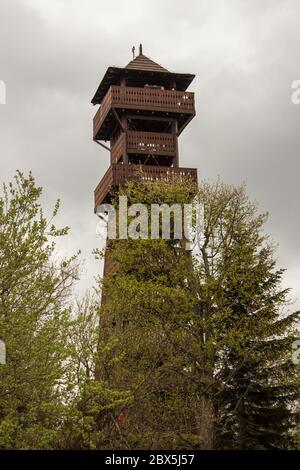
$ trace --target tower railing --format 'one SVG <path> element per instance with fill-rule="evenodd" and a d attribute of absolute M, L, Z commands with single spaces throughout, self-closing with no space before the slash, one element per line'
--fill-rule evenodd
<path fill-rule="evenodd" d="M 175 157 L 176 152 L 176 138 L 173 134 L 167 133 L 136 131 L 128 131 L 121 134 L 111 148 L 112 163 L 117 163 L 120 158 L 124 153 L 131 154 L 158 155 Z"/>
<path fill-rule="evenodd" d="M 174 155 L 176 150 L 175 138 L 174 135 L 167 133 L 149 132 L 131 131 L 127 131 L 127 152 L 130 153 L 156 154 L 165 155 Z"/>
<path fill-rule="evenodd" d="M 112 101 L 114 106 L 123 107 L 125 104 L 127 108 L 136 108 L 148 110 L 160 110 L 172 112 L 180 112 L 193 113 L 194 109 L 194 93 L 171 90 L 166 90 L 159 87 L 148 87 L 146 86 L 142 88 L 137 87 L 111 86 Z"/>
<path fill-rule="evenodd" d="M 104 98 L 94 118 L 93 123 L 94 137 L 95 139 L 107 115 L 112 108 L 131 109 L 138 111 L 145 111 L 181 114 L 195 114 L 195 110 L 194 93 L 184 91 L 166 90 L 159 87 L 150 87 L 145 86 L 145 88 L 121 86 L 111 86 Z"/>
<path fill-rule="evenodd" d="M 133 180 L 154 181 L 159 180 L 170 181 L 175 178 L 190 178 L 192 182 L 197 183 L 197 169 L 191 168 L 183 168 L 159 166 L 124 164 L 112 164 L 109 168 L 96 188 L 94 193 L 95 203 L 95 208 L 104 202 L 112 189 L 124 184 L 129 180 Z"/>

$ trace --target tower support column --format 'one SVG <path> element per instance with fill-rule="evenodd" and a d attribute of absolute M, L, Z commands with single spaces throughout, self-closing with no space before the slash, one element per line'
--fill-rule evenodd
<path fill-rule="evenodd" d="M 178 129 L 178 124 L 177 120 L 173 120 L 172 123 L 172 133 L 174 138 L 175 146 L 175 156 L 173 161 L 174 163 L 174 167 L 176 167 L 176 169 L 179 165 L 179 161 L 178 144 L 178 135 L 177 137 Z"/>

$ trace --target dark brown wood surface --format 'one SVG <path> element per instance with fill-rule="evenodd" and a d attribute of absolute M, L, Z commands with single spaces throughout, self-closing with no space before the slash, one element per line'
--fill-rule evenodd
<path fill-rule="evenodd" d="M 191 168 L 178 168 L 162 166 L 119 164 L 112 164 L 109 168 L 96 188 L 94 193 L 95 209 L 101 204 L 109 201 L 109 196 L 112 190 L 117 187 L 124 184 L 129 180 L 143 180 L 152 181 L 159 180 L 170 181 L 175 177 L 180 177 L 184 178 L 189 177 L 195 183 L 197 183 L 197 169 Z"/>
<path fill-rule="evenodd" d="M 120 86 L 111 86 L 94 117 L 93 124 L 93 132 L 94 138 L 97 138 L 100 130 L 106 118 L 112 109 L 118 109 L 157 112 L 172 114 L 185 114 L 194 116 L 195 112 L 194 93 L 171 90 L 166 90 L 158 88 L 144 87 L 144 88 Z"/>

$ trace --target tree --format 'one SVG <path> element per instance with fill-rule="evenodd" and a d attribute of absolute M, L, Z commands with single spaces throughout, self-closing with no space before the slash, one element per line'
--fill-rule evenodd
<path fill-rule="evenodd" d="M 257 206 L 250 202 L 243 187 L 230 187 L 219 182 L 214 185 L 203 183 L 199 189 L 198 198 L 204 206 L 205 216 L 202 239 L 191 257 L 177 240 L 131 240 L 111 242 L 107 254 L 119 269 L 105 276 L 103 285 L 104 299 L 100 316 L 102 320 L 100 332 L 107 338 L 117 338 L 120 361 L 109 366 L 104 362 L 112 359 L 108 356 L 102 358 L 102 370 L 108 381 L 132 392 L 134 399 L 125 409 L 126 421 L 123 432 L 132 447 L 206 448 L 287 448 L 290 444 L 293 429 L 297 421 L 295 406 L 298 395 L 298 373 L 290 359 L 292 342 L 298 333 L 294 328 L 299 314 L 286 312 L 288 291 L 281 288 L 282 270 L 275 269 L 274 248 L 263 231 L 266 215 L 257 213 Z M 123 190 L 130 202 L 161 203 L 188 202 L 193 191 L 186 181 L 168 183 L 156 182 L 129 183 Z"/>
<path fill-rule="evenodd" d="M 199 243 L 192 252 L 186 250 L 185 241 L 176 238 L 174 216 L 170 239 L 109 241 L 107 255 L 117 268 L 106 275 L 102 284 L 102 305 L 99 309 L 99 292 L 85 297 L 74 307 L 72 287 L 78 276 L 78 256 L 60 260 L 55 257 L 55 238 L 67 235 L 67 228 L 57 229 L 52 222 L 59 208 L 58 202 L 49 221 L 43 214 L 39 200 L 43 189 L 37 187 L 31 174 L 27 177 L 17 171 L 14 184 L 5 185 L 0 203 L 0 338 L 6 343 L 7 363 L 0 366 L 0 449 L 133 449 L 140 448 L 201 449 L 218 448 L 251 449 L 291 448 L 297 443 L 299 370 L 291 360 L 293 342 L 299 335 L 296 326 L 300 314 L 288 312 L 288 290 L 281 287 L 283 270 L 276 268 L 274 246 L 263 231 L 266 214 L 259 214 L 256 205 L 250 202 L 243 187 L 202 183 L 196 196 L 204 206 L 204 225 Z M 179 179 L 167 182 L 129 182 L 120 192 L 129 196 L 129 203 L 188 203 L 195 194 L 195 189 L 189 180 Z"/>
<path fill-rule="evenodd" d="M 281 284 L 283 270 L 276 268 L 274 245 L 262 230 L 268 214 L 257 214 L 257 206 L 249 201 L 243 186 L 234 189 L 219 183 L 214 186 L 202 185 L 199 196 L 206 206 L 206 223 L 204 240 L 200 252 L 200 264 L 204 266 L 206 282 L 210 284 L 209 294 L 211 301 L 209 308 L 212 317 L 220 315 L 221 322 L 216 322 L 217 330 L 210 332 L 212 339 L 219 347 L 213 348 L 218 372 L 216 376 L 220 384 L 220 391 L 216 393 L 214 401 L 216 408 L 216 445 L 244 449 L 253 449 L 288 448 L 292 441 L 291 431 L 296 427 L 298 416 L 294 407 L 299 396 L 298 371 L 291 361 L 292 343 L 297 337 L 296 324 L 300 312 L 290 313 L 286 311 L 289 289 L 282 289 Z"/>
<path fill-rule="evenodd" d="M 121 429 L 130 448 L 184 448 L 188 434 L 190 446 L 199 441 L 192 407 L 193 397 L 192 386 L 186 382 L 184 369 L 185 363 L 182 354 L 178 356 L 175 346 L 185 347 L 187 336 L 182 326 L 174 328 L 174 318 L 186 325 L 194 300 L 184 287 L 184 279 L 190 269 L 186 253 L 177 248 L 178 240 L 134 240 L 110 241 L 106 255 L 111 266 L 118 266 L 117 270 L 106 275 L 103 282 L 103 301 L 100 314 L 100 331 L 101 341 L 115 338 L 116 344 L 115 354 L 120 359 L 113 362 L 110 353 L 100 357 L 101 377 L 121 390 L 130 390 L 134 400 L 123 411 L 125 421 Z M 195 189 L 189 181 L 173 180 L 169 182 L 156 182 L 140 184 L 128 183 L 120 194 L 127 195 L 129 203 L 144 203 L 148 206 L 152 203 L 187 203 Z M 190 387 L 191 394 L 186 393 Z"/>
<path fill-rule="evenodd" d="M 60 384 L 63 374 L 63 364 L 66 357 L 65 342 L 69 319 L 68 299 L 74 281 L 77 277 L 77 268 L 76 257 L 55 262 L 52 257 L 55 244 L 48 239 L 67 235 L 68 228 L 58 230 L 52 223 L 52 218 L 48 221 L 43 214 L 39 202 L 42 189 L 36 186 L 31 174 L 26 178 L 22 173 L 16 172 L 15 182 L 3 187 L 3 194 L 0 201 L 0 336 L 6 345 L 7 355 L 7 364 L 1 367 L 0 398 L 0 448 L 42 448 L 50 441 L 59 420 L 60 406 Z M 59 207 L 59 200 L 53 212 L 53 218 L 57 213 Z"/>
<path fill-rule="evenodd" d="M 108 386 L 104 380 L 95 380 L 96 374 L 96 367 L 99 357 L 112 351 L 114 347 L 113 341 L 105 343 L 100 347 L 98 343 L 99 337 L 98 323 L 99 319 L 99 311 L 98 296 L 87 294 L 84 298 L 78 301 L 68 333 L 68 354 L 66 373 L 66 383 L 67 387 L 64 396 L 64 406 L 61 413 L 61 426 L 53 447 L 59 449 L 112 449 L 116 441 L 120 445 L 127 446 L 119 427 L 117 418 L 121 409 L 133 399 L 128 391 L 119 391 Z M 112 352 L 112 361 L 117 359 Z"/>
<path fill-rule="evenodd" d="M 44 215 L 40 203 L 42 188 L 37 187 L 31 174 L 27 177 L 17 171 L 14 182 L 3 186 L 3 194 L 0 199 L 0 338 L 6 343 L 6 365 L 0 365 L 0 449 L 11 449 L 93 448 L 107 444 L 110 429 L 105 426 L 105 416 L 110 415 L 128 399 L 128 394 L 115 391 L 94 380 L 94 369 L 98 328 L 95 324 L 97 309 L 92 299 L 85 299 L 79 303 L 76 310 L 72 309 L 72 288 L 78 277 L 78 254 L 70 258 L 59 259 L 55 258 L 55 239 L 68 233 L 68 228 L 57 229 L 52 222 L 59 209 L 59 200 L 49 221 Z"/>

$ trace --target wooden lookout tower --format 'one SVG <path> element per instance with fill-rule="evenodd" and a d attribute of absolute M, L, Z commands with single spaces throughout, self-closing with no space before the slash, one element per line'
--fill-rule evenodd
<path fill-rule="evenodd" d="M 100 105 L 93 120 L 93 140 L 110 152 L 110 166 L 96 188 L 94 195 L 95 213 L 100 205 L 111 201 L 117 189 L 129 180 L 169 181 L 188 178 L 192 183 L 197 183 L 197 170 L 193 168 L 184 168 L 179 165 L 178 138 L 185 128 L 195 115 L 194 93 L 186 91 L 194 78 L 192 74 L 171 72 L 144 55 L 141 45 L 139 53 L 125 68 L 109 67 L 106 72 L 92 100 L 93 105 Z M 130 433 L 130 439 L 151 439 L 159 434 L 163 440 L 165 432 L 168 436 L 172 425 L 167 412 L 163 415 L 163 424 L 155 425 L 153 416 L 158 416 L 157 423 L 161 417 L 160 412 L 163 408 L 164 397 L 173 397 L 175 383 L 180 397 L 185 386 L 184 381 L 173 380 L 174 369 L 166 370 L 164 366 L 174 352 L 165 340 L 165 333 L 158 322 L 131 321 L 128 316 L 120 317 L 110 305 L 110 291 L 105 289 L 105 282 L 102 287 L 101 308 L 99 319 L 99 348 L 102 343 L 106 344 L 112 336 L 119 339 L 113 354 L 121 360 L 111 361 L 111 350 L 100 351 L 95 375 L 114 389 L 139 391 L 139 397 L 132 406 L 123 409 L 117 420 L 122 418 L 121 424 L 117 422 L 123 433 Z M 188 393 L 183 399 L 188 414 L 177 424 L 183 433 L 190 432 L 194 434 L 198 428 L 193 415 L 195 406 L 195 395 Z M 115 244 L 108 240 L 105 250 L 104 278 L 111 280 L 107 274 L 122 272 L 122 268 L 113 257 L 115 247 L 119 248 L 126 245 Z M 148 389 L 149 383 L 149 364 L 155 364 L 155 369 L 163 368 L 151 386 L 151 394 Z M 139 423 L 139 436 L 135 435 L 136 431 L 135 424 L 132 429 L 130 423 Z M 136 268 L 133 259 L 132 271 L 139 269 L 138 262 Z M 186 251 L 186 257 L 191 259 L 190 252 Z"/>
<path fill-rule="evenodd" d="M 95 209 L 102 203 L 109 202 L 113 190 L 130 179 L 135 179 L 141 174 L 140 170 L 141 166 L 147 180 L 169 179 L 175 174 L 189 177 L 196 182 L 197 178 L 197 169 L 179 167 L 178 142 L 178 137 L 195 115 L 194 93 L 186 91 L 195 76 L 191 74 L 170 72 L 144 55 L 140 44 L 139 53 L 125 68 L 109 67 L 106 72 L 92 100 L 93 105 L 100 105 L 93 120 L 93 139 L 110 152 L 110 166 L 95 190 L 94 197 Z"/>

